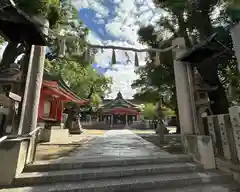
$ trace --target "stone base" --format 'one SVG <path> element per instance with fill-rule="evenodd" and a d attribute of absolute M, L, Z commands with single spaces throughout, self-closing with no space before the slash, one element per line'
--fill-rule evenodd
<path fill-rule="evenodd" d="M 52 128 L 47 128 L 43 129 L 43 130 L 40 135 L 38 141 L 41 142 L 54 142 L 54 143 L 61 139 L 65 138 L 67 139 L 69 135 L 69 130 L 67 129 L 63 129 L 51 127 Z"/>
<path fill-rule="evenodd" d="M 82 134 L 84 132 L 80 129 L 71 129 L 70 131 L 69 129 L 69 134 Z"/>
<path fill-rule="evenodd" d="M 225 159 L 215 158 L 216 162 L 216 165 L 218 169 L 224 172 L 229 173 L 232 175 L 233 179 L 239 183 L 240 185 L 240 164 L 234 164 L 230 161 Z"/>
<path fill-rule="evenodd" d="M 44 128 L 41 133 L 39 137 L 39 142 L 50 142 L 51 138 L 51 129 L 48 129 Z"/>
<path fill-rule="evenodd" d="M 69 129 L 69 134 L 79 134 L 83 133 L 83 130 L 81 125 L 80 120 L 75 120 L 77 121 L 73 121 L 72 124 L 72 128 Z"/>
<path fill-rule="evenodd" d="M 20 138 L 22 139 L 13 139 L 4 141 L 0 146 L 0 174 L 1 172 L 0 181 L 0 186 L 7 186 L 12 184 L 16 176 L 20 174 L 23 170 L 27 159 L 29 143 L 30 139 L 26 138 L 24 139 Z"/>
<path fill-rule="evenodd" d="M 186 136 L 185 137 L 185 143 L 187 151 L 187 153 L 191 156 L 192 156 L 194 161 L 203 165 L 204 169 L 214 169 L 216 168 L 216 164 L 215 160 L 213 147 L 211 137 L 209 136 L 200 136 L 192 135 L 188 135 Z"/>

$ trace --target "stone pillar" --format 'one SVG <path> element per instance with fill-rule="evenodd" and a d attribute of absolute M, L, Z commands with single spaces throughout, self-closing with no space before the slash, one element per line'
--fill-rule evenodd
<path fill-rule="evenodd" d="M 149 121 L 150 120 L 145 120 L 145 128 L 148 129 L 150 128 Z"/>
<path fill-rule="evenodd" d="M 126 114 L 125 119 L 125 123 L 127 127 L 128 125 L 128 115 Z"/>
<path fill-rule="evenodd" d="M 217 153 L 217 149 L 216 142 L 217 144 L 216 139 L 215 128 L 214 123 L 214 119 L 213 121 L 214 116 L 207 116 L 208 130 L 209 128 L 209 134 L 211 137 L 213 143 L 213 147 L 216 154 Z"/>
<path fill-rule="evenodd" d="M 183 142 L 185 150 L 187 150 L 188 146 L 187 148 L 186 136 L 194 133 L 194 129 L 196 129 L 194 123 L 194 119 L 196 119 L 195 114 L 196 114 L 192 106 L 196 104 L 192 100 L 193 96 L 192 87 L 190 89 L 189 81 L 192 77 L 188 76 L 192 74 L 190 74 L 190 68 L 188 63 L 183 63 L 185 62 L 178 61 L 178 58 L 182 56 L 186 51 L 186 48 L 184 38 L 176 38 L 172 43 L 173 46 L 177 45 L 178 47 L 173 50 L 173 54 L 175 59 L 174 62 L 174 67 L 175 81 L 176 89 L 178 104 L 179 117 L 181 132 L 183 138 Z"/>
<path fill-rule="evenodd" d="M 29 62 L 28 74 L 27 75 L 25 90 L 23 99 L 21 115 L 18 133 L 19 134 L 29 133 L 29 132 L 37 127 L 38 111 L 39 102 L 40 98 L 40 94 L 42 83 L 44 68 L 45 57 L 46 51 L 46 46 L 42 46 L 34 45 L 32 47 L 31 54 Z M 41 21 L 44 21 L 44 25 L 45 27 L 41 29 L 46 35 L 47 33 L 49 24 L 47 20 L 42 19 Z"/>
<path fill-rule="evenodd" d="M 160 141 L 160 144 L 164 144 L 164 136 L 165 128 L 166 128 L 163 123 L 159 122 L 157 124 L 158 133 Z"/>
<path fill-rule="evenodd" d="M 89 123 L 91 126 L 92 122 L 92 117 L 93 116 L 89 115 Z"/>
<path fill-rule="evenodd" d="M 113 113 L 110 117 L 111 127 L 112 129 L 113 123 Z"/>
<path fill-rule="evenodd" d="M 230 107 L 229 110 L 230 117 L 232 125 L 234 138 L 235 142 L 236 149 L 237 153 L 238 161 L 240 161 L 240 106 L 233 106 L 235 107 Z"/>
<path fill-rule="evenodd" d="M 30 133 L 29 132 L 37 127 L 38 109 L 39 102 L 40 98 L 40 91 L 42 84 L 42 80 L 44 68 L 44 63 L 45 57 L 46 47 L 43 46 L 33 45 L 31 49 L 31 53 L 29 61 L 26 83 L 22 104 L 21 116 L 19 126 L 18 134 Z M 1 174 L 5 176 L 0 178 L 0 185 L 8 185 L 12 184 L 17 175 L 21 173 L 27 163 L 33 161 L 36 147 L 35 139 L 37 135 L 35 135 L 28 140 L 20 138 L 14 139 L 10 139 L 0 145 L 0 155 L 1 157 L 0 166 Z M 41 19 L 43 26 L 41 30 L 46 34 L 47 34 L 49 24 L 45 19 Z"/>
<path fill-rule="evenodd" d="M 228 127 L 225 116 L 227 115 L 225 114 L 220 115 L 216 116 L 218 117 L 218 121 L 220 130 L 220 134 L 222 143 L 223 151 L 224 158 L 228 160 L 231 160 L 231 152 L 229 142 L 227 131 Z"/>
<path fill-rule="evenodd" d="M 237 59 L 238 65 L 238 69 L 240 72 L 240 23 L 236 24 L 231 30 L 231 33 L 233 45 L 234 46 L 235 54 Z"/>
<path fill-rule="evenodd" d="M 140 115 L 138 113 L 136 116 L 136 121 L 140 121 Z"/>

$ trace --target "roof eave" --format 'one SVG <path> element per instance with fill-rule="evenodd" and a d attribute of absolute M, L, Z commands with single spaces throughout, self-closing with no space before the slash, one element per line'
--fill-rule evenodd
<path fill-rule="evenodd" d="M 218 49 L 214 49 L 209 47 L 210 43 L 215 42 L 213 41 L 218 42 L 215 40 L 216 34 L 215 32 L 214 34 L 201 43 L 198 44 L 192 48 L 184 54 L 178 58 L 177 59 L 178 61 L 187 62 L 193 64 L 198 64 L 205 60 L 205 59 L 210 58 L 217 53 L 218 53 L 222 50 Z"/>

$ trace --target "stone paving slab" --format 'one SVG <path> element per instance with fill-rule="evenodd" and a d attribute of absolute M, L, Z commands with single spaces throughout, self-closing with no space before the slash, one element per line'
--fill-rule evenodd
<path fill-rule="evenodd" d="M 231 183 L 227 184 L 218 184 L 198 185 L 183 187 L 184 188 L 168 189 L 164 190 L 162 189 L 158 189 L 139 191 L 130 191 L 133 192 L 238 192 L 240 191 L 240 187 L 235 183 Z"/>
<path fill-rule="evenodd" d="M 83 158 L 91 156 L 92 157 L 131 157 L 159 155 L 170 155 L 169 153 L 163 150 L 151 143 L 145 140 L 131 131 L 129 130 L 112 130 L 104 132 L 104 135 L 93 138 L 92 140 L 87 143 L 76 152 L 71 155 L 72 158 L 79 158 L 79 157 Z"/>
<path fill-rule="evenodd" d="M 45 185 L 28 187 L 24 187 L 9 189 L 4 189 L 0 190 L 0 192 L 44 192 L 50 191 L 54 192 L 65 191 L 97 192 L 114 192 L 139 190 L 148 188 L 152 188 L 161 187 L 159 188 L 179 187 L 188 185 L 213 183 L 224 181 L 227 179 L 223 175 L 216 171 L 212 171 L 210 172 L 197 172 L 191 173 L 173 174 L 155 175 L 140 177 L 126 177 L 115 179 L 101 179 L 94 182 L 90 181 L 78 182 L 60 183 Z M 202 192 L 208 192 L 207 190 Z"/>
<path fill-rule="evenodd" d="M 202 167 L 196 164 L 184 163 L 174 163 L 172 164 L 162 164 L 134 165 L 119 167 L 109 167 L 91 168 L 87 168 L 68 170 L 62 170 L 46 172 L 39 172 L 23 173 L 18 176 L 15 181 L 16 186 L 26 186 L 45 184 L 67 182 L 76 182 L 76 181 L 80 182 L 88 180 L 92 180 L 93 184 L 96 180 L 109 178 L 109 179 L 125 177 L 131 177 L 151 175 L 162 175 L 172 173 L 172 174 L 189 172 L 202 171 Z"/>

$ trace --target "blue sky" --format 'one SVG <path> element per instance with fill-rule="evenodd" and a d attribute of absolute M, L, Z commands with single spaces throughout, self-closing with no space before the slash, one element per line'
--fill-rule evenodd
<path fill-rule="evenodd" d="M 138 39 L 137 32 L 140 26 L 152 22 L 158 17 L 160 12 L 155 8 L 151 0 L 72 0 L 73 5 L 79 10 L 79 17 L 91 31 L 87 41 L 93 44 L 103 44 L 123 46 L 128 47 L 142 48 L 146 46 L 139 44 Z M 105 72 L 105 75 L 113 78 L 112 93 L 108 96 L 113 99 L 120 90 L 125 98 L 131 98 L 135 91 L 131 89 L 131 83 L 138 77 L 134 72 L 135 69 L 134 64 L 134 52 L 127 52 L 133 64 L 126 64 L 127 59 L 124 51 L 116 51 L 116 55 L 118 64 L 113 66 L 114 70 L 110 70 L 109 64 L 111 61 L 111 57 L 112 53 L 111 50 L 106 50 L 103 53 L 99 52 L 96 56 L 94 65 L 100 67 L 98 72 Z M 138 55 L 139 57 L 140 65 L 144 65 L 145 53 L 142 53 Z"/>
<path fill-rule="evenodd" d="M 154 22 L 162 12 L 154 7 L 152 0 L 71 0 L 73 5 L 79 10 L 79 17 L 91 31 L 88 37 L 88 41 L 93 44 L 100 44 L 139 48 L 145 48 L 145 46 L 140 44 L 138 41 L 137 31 L 141 25 L 146 25 Z M 131 89 L 131 84 L 137 77 L 134 71 L 135 70 L 134 63 L 134 52 L 126 52 L 133 64 L 127 64 L 127 59 L 124 51 L 116 51 L 116 56 L 118 63 L 112 67 L 108 65 L 111 63 L 112 50 L 104 50 L 103 52 L 99 51 L 95 57 L 94 67 L 100 72 L 105 74 L 105 75 L 113 78 L 112 92 L 107 98 L 115 98 L 116 95 L 120 90 L 125 98 L 132 98 L 135 91 Z M 144 52 L 138 55 L 140 65 L 146 64 L 144 60 L 146 55 Z M 0 47 L 0 56 L 2 52 L 4 47 L 4 45 Z"/>

